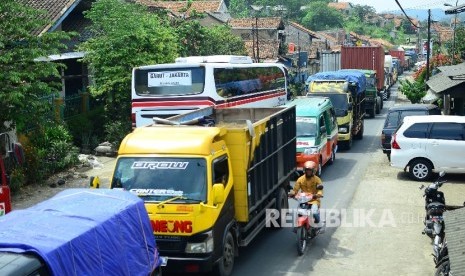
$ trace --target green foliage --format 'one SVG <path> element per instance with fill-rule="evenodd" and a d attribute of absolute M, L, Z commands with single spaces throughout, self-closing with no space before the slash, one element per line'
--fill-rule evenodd
<path fill-rule="evenodd" d="M 113 121 L 115 122 L 110 122 L 105 125 L 104 129 L 105 133 L 106 141 L 110 142 L 114 147 L 116 149 L 118 149 L 121 142 L 127 134 L 131 132 L 131 126 L 130 122 L 129 122 Z"/>
<path fill-rule="evenodd" d="M 401 79 L 399 88 L 401 92 L 405 94 L 405 95 L 411 102 L 412 103 L 419 103 L 421 100 L 426 94 L 426 84 L 422 81 L 420 81 L 416 80 L 412 82 L 409 80 L 402 80 Z"/>
<path fill-rule="evenodd" d="M 230 0 L 228 9 L 230 13 L 233 18 L 243 18 L 250 17 L 251 15 L 250 9 L 248 5 L 248 1 L 244 0 Z"/>
<path fill-rule="evenodd" d="M 222 25 L 217 25 L 209 28 L 205 28 L 205 35 L 206 39 L 202 48 L 201 55 L 248 55 L 243 41 L 240 37 L 233 34 L 230 27 Z"/>
<path fill-rule="evenodd" d="M 331 28 L 338 27 L 342 27 L 343 21 L 342 14 L 335 9 L 327 7 L 327 2 L 323 1 L 318 1 L 316 2 L 312 2 L 307 6 L 306 13 L 302 20 L 302 24 L 306 27 L 314 31 L 318 31 L 325 30 Z"/>
<path fill-rule="evenodd" d="M 89 88 L 93 96 L 101 95 L 105 102 L 105 113 L 108 119 L 124 121 L 130 118 L 131 86 L 131 76 L 132 68 L 143 65 L 173 62 L 178 52 L 177 38 L 173 29 L 162 19 L 157 14 L 148 12 L 146 7 L 135 4 L 117 0 L 100 0 L 93 3 L 92 8 L 84 15 L 93 22 L 90 30 L 94 37 L 80 45 L 80 50 L 87 52 L 83 60 L 92 67 L 94 84 Z"/>
<path fill-rule="evenodd" d="M 56 93 L 60 84 L 60 77 L 59 70 L 62 65 L 52 62 L 34 61 L 34 59 L 59 53 L 66 46 L 61 42 L 69 38 L 69 34 L 59 31 L 51 33 L 44 33 L 39 37 L 36 32 L 50 23 L 40 18 L 44 18 L 43 13 L 28 7 L 15 0 L 2 0 L 0 7 L 0 104 L 0 122 L 12 122 L 11 128 L 17 126 L 18 130 L 22 131 L 25 125 L 28 125 L 31 118 L 40 123 L 48 112 L 50 107 L 47 102 L 40 100 L 40 98 Z M 4 128 L 2 123 L 0 128 Z"/>
<path fill-rule="evenodd" d="M 104 112 L 103 107 L 99 107 L 86 113 L 80 114 L 69 119 L 66 123 L 68 129 L 73 138 L 73 144 L 80 148 L 84 148 L 88 150 L 93 149 L 98 145 L 99 141 L 103 141 L 104 137 L 104 130 L 103 126 L 105 121 L 104 118 Z"/>
<path fill-rule="evenodd" d="M 29 183 L 40 182 L 42 181 L 54 173 L 61 171 L 77 163 L 78 161 L 77 157 L 78 149 L 72 145 L 72 137 L 71 135 L 64 125 L 50 123 L 36 129 L 28 135 L 29 139 L 25 146 L 25 154 L 26 158 L 25 173 Z"/>
<path fill-rule="evenodd" d="M 26 183 L 26 176 L 23 168 L 19 167 L 17 167 L 13 169 L 10 175 L 10 179 L 9 184 L 10 190 L 12 194 L 15 194 L 20 191 L 21 187 L 23 187 Z"/>

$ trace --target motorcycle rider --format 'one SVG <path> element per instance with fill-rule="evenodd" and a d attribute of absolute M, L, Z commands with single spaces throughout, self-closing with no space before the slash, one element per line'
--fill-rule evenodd
<path fill-rule="evenodd" d="M 320 220 L 319 208 L 320 204 L 320 198 L 323 197 L 323 187 L 321 179 L 315 174 L 316 168 L 317 166 L 315 162 L 311 161 L 304 162 L 304 175 L 298 178 L 294 186 L 293 190 L 290 191 L 289 195 L 293 196 L 301 190 L 306 193 L 310 193 L 313 194 L 313 199 L 308 203 L 312 205 L 311 207 L 311 211 L 314 218 L 314 223 L 318 224 Z"/>

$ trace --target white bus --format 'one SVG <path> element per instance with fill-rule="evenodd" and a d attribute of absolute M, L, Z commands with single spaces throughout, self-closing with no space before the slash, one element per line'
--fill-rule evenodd
<path fill-rule="evenodd" d="M 290 96 L 288 90 L 288 75 L 284 65 L 277 63 L 254 63 L 250 57 L 225 55 L 221 56 L 199 56 L 176 58 L 175 63 L 144 66 L 134 68 L 132 74 L 132 114 L 133 128 L 153 124 L 153 117 L 165 118 L 208 106 L 215 106 L 223 108 L 236 107 L 272 107 L 285 104 Z"/>

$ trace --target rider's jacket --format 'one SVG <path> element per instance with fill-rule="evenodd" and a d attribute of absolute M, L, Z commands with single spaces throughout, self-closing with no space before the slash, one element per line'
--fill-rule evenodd
<path fill-rule="evenodd" d="M 318 190 L 317 186 L 322 183 L 321 179 L 318 176 L 314 175 L 311 177 L 307 177 L 305 174 L 300 177 L 297 180 L 295 184 L 293 189 L 294 193 L 298 193 L 300 189 L 304 192 L 308 193 L 317 194 L 321 196 L 323 196 L 323 191 L 322 189 Z M 320 206 L 320 198 L 311 201 L 310 204 L 314 204 L 316 203 Z"/>

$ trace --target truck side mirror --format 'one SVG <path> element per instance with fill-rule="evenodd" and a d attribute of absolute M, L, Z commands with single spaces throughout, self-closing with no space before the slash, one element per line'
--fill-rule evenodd
<path fill-rule="evenodd" d="M 213 192 L 213 205 L 215 205 L 220 204 L 224 202 L 224 185 L 221 183 L 217 183 L 213 185 L 212 194 Z"/>
<path fill-rule="evenodd" d="M 90 177 L 90 188 L 94 189 L 98 189 L 100 186 L 100 182 L 99 177 L 92 177 L 94 176 Z"/>

